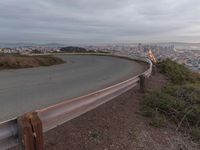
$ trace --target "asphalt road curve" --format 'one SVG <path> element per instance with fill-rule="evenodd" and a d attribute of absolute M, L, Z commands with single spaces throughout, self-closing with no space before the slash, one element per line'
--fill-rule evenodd
<path fill-rule="evenodd" d="M 69 99 L 93 92 L 114 84 L 129 78 L 133 76 L 143 72 L 147 67 L 142 63 L 136 61 L 132 61 L 124 59 L 106 56 L 78 55 L 62 55 L 58 56 L 68 62 L 61 65 L 57 65 L 49 67 L 43 67 L 23 69 L 11 70 L 6 70 L 0 71 L 0 122 L 7 120 L 20 115 L 24 113 L 49 106 L 63 101 Z"/>

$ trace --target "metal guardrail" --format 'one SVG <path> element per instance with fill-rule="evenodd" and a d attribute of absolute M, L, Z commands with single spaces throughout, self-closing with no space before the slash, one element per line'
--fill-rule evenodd
<path fill-rule="evenodd" d="M 91 110 L 99 106 L 120 95 L 125 92 L 139 84 L 141 74 L 147 77 L 151 76 L 152 68 L 152 64 L 150 60 L 146 58 L 141 58 L 137 57 L 139 58 L 128 58 L 129 59 L 131 59 L 145 62 L 149 64 L 149 68 L 143 73 L 131 78 L 127 80 L 114 85 L 95 92 L 90 94 L 69 100 L 63 102 L 40 110 L 36 110 L 40 119 L 42 123 L 43 128 L 43 132 L 45 132 L 58 126 Z M 0 148 L 1 150 L 9 148 L 14 146 L 20 143 L 19 138 L 19 128 L 17 122 L 17 118 L 15 118 L 10 120 L 0 123 Z M 115 56 L 118 57 L 122 57 L 127 59 L 127 58 L 126 56 Z M 109 54 L 104 54 L 107 55 Z"/>

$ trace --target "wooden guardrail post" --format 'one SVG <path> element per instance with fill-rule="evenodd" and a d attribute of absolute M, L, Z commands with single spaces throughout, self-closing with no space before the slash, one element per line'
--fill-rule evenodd
<path fill-rule="evenodd" d="M 42 123 L 36 112 L 31 112 L 19 117 L 17 120 L 18 124 L 19 132 L 19 138 L 20 146 L 21 150 L 44 150 L 44 144 L 42 128 Z"/>
<path fill-rule="evenodd" d="M 145 75 L 141 75 L 139 76 L 140 80 L 139 82 L 140 84 L 140 90 L 141 92 L 145 92 L 146 88 L 146 79 Z"/>

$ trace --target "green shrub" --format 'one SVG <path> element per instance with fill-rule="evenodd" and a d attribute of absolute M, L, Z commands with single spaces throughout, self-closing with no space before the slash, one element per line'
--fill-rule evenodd
<path fill-rule="evenodd" d="M 152 118 L 151 116 L 150 126 L 151 125 L 155 127 L 159 128 L 164 126 L 166 122 L 166 120 L 165 116 L 160 114 L 159 112 L 155 112 L 155 114 Z"/>
<path fill-rule="evenodd" d="M 195 128 L 193 127 L 200 129 L 200 84 L 187 84 L 183 85 L 169 85 L 165 88 L 159 91 L 150 91 L 146 93 L 142 102 L 141 101 L 141 106 L 140 110 L 142 115 L 146 116 L 151 118 L 150 125 L 157 127 L 161 127 L 165 125 L 166 119 L 169 120 L 173 121 L 177 126 L 179 128 L 183 126 L 186 127 Z M 198 136 L 198 132 L 196 130 L 194 131 L 190 134 L 194 134 L 195 138 L 195 140 Z"/>
<path fill-rule="evenodd" d="M 183 127 L 190 129 L 192 128 L 191 134 L 194 139 L 200 141 L 200 74 L 192 72 L 184 66 L 177 63 L 168 59 L 158 63 L 158 67 L 161 73 L 163 73 L 170 79 L 171 83 L 161 90 L 149 91 L 145 94 L 143 101 L 141 103 L 141 114 L 147 117 L 151 117 L 150 125 L 157 127 L 161 127 L 165 125 L 166 120 L 170 120 L 177 124 L 177 129 Z"/>
<path fill-rule="evenodd" d="M 142 103 L 143 107 L 146 106 L 147 106 L 155 110 L 156 109 L 158 109 L 164 111 L 168 111 L 173 107 L 177 105 L 176 99 L 172 96 L 163 92 L 159 91 L 153 91 L 148 93 L 147 93 L 144 98 L 144 101 Z"/>
<path fill-rule="evenodd" d="M 93 139 L 97 139 L 99 136 L 98 132 L 91 132 L 90 135 Z"/>
<path fill-rule="evenodd" d="M 191 134 L 194 140 L 199 141 L 200 141 L 200 128 L 196 127 L 192 128 Z"/>
<path fill-rule="evenodd" d="M 155 112 L 156 111 L 152 110 L 154 109 L 146 105 L 143 105 L 140 107 L 140 111 L 143 116 L 148 117 L 153 117 L 153 116 Z"/>
<path fill-rule="evenodd" d="M 163 61 L 158 63 L 158 65 L 157 65 L 161 73 L 163 73 L 167 75 L 171 81 L 172 83 L 177 84 L 183 84 L 187 82 L 189 82 L 194 83 L 198 81 L 199 83 L 200 79 L 200 75 L 198 73 L 194 73 L 187 68 L 183 65 L 176 63 L 176 62 L 169 59 L 167 59 Z"/>

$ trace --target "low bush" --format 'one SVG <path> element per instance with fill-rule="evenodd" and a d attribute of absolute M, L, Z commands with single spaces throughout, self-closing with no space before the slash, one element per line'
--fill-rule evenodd
<path fill-rule="evenodd" d="M 200 85 L 194 85 L 188 84 L 190 85 L 178 86 L 169 86 L 164 89 L 160 91 L 154 91 L 148 92 L 145 96 L 143 101 L 142 102 L 141 110 L 144 115 L 149 117 L 153 116 L 153 111 L 157 110 L 157 111 L 166 116 L 171 120 L 176 121 L 174 122 L 178 124 L 184 118 L 182 117 L 186 118 L 182 121 L 182 124 L 188 124 L 198 126 L 200 127 Z"/>
<path fill-rule="evenodd" d="M 161 73 L 163 73 L 167 75 L 171 81 L 172 83 L 177 84 L 184 84 L 188 82 L 195 83 L 197 80 L 199 83 L 200 79 L 200 75 L 197 73 L 195 73 L 191 71 L 183 65 L 177 63 L 169 59 L 167 59 L 159 63 L 157 64 L 159 65 L 157 65 Z"/>
<path fill-rule="evenodd" d="M 91 132 L 90 135 L 92 139 L 97 140 L 99 137 L 99 133 L 95 131 L 96 132 Z"/>
<path fill-rule="evenodd" d="M 194 140 L 199 141 L 200 141 L 200 128 L 196 127 L 192 128 L 191 134 Z"/>
<path fill-rule="evenodd" d="M 158 112 L 156 111 L 154 111 L 154 115 L 151 117 L 150 124 L 151 125 L 155 127 L 159 128 L 164 126 L 166 122 L 166 117 Z"/>
<path fill-rule="evenodd" d="M 170 84 L 166 85 L 166 87 L 160 90 L 151 91 L 147 91 L 141 104 L 141 108 L 140 108 L 142 115 L 146 116 L 151 118 L 150 124 L 156 127 L 161 127 L 165 124 L 166 120 L 174 122 L 177 126 L 178 131 L 181 127 L 188 128 L 193 138 L 200 141 L 200 81 L 200 77 L 198 73 L 194 73 L 189 70 L 182 65 L 180 65 L 170 60 L 166 60 L 158 64 L 158 66 L 160 71 L 168 76 L 171 82 Z"/>

